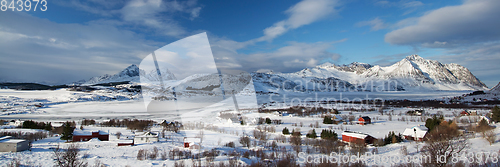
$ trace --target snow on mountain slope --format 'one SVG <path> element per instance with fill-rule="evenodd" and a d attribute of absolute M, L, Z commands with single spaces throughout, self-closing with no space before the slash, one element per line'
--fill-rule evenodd
<path fill-rule="evenodd" d="M 268 73 L 256 72 L 251 74 L 256 91 L 261 92 L 275 92 L 278 90 L 315 91 L 328 89 L 330 91 L 346 90 L 347 88 L 364 91 L 372 91 L 370 88 L 366 89 L 367 85 L 378 86 L 388 84 L 384 90 L 486 90 L 487 86 L 478 79 L 466 68 L 457 64 L 443 64 L 434 60 L 428 60 L 416 55 L 411 55 L 390 66 L 382 67 L 377 65 L 373 66 L 369 64 L 356 62 L 346 65 L 335 65 L 330 63 L 326 63 L 313 68 L 306 68 L 297 72 L 291 73 L 267 72 Z M 217 74 L 195 75 L 179 80 L 167 69 L 161 69 L 162 77 L 163 81 L 170 80 L 176 80 L 169 84 L 175 84 L 180 90 L 216 90 L 220 89 L 220 79 Z M 112 75 L 105 75 L 98 77 L 94 77 L 82 83 L 88 85 L 102 83 L 127 81 L 138 82 L 145 79 L 149 81 L 155 82 L 160 80 L 155 69 L 150 69 L 147 71 L 140 69 L 135 65 L 131 65 L 119 73 Z M 228 90 L 239 90 L 248 84 L 249 80 L 241 76 L 223 76 L 224 82 L 228 82 L 224 87 Z"/>
<path fill-rule="evenodd" d="M 98 83 L 120 82 L 127 81 L 136 82 L 140 82 L 140 75 L 142 74 L 143 77 L 148 78 L 148 80 L 155 81 L 159 81 L 158 75 L 156 75 L 157 71 L 155 70 L 147 71 L 140 69 L 137 65 L 133 64 L 116 74 L 112 75 L 107 74 L 97 77 L 93 77 L 86 81 L 85 80 L 76 82 L 79 84 L 87 85 L 100 84 Z M 162 79 L 165 80 L 174 80 L 176 79 L 175 75 L 171 73 L 168 69 L 160 69 L 160 70 L 162 74 Z"/>
<path fill-rule="evenodd" d="M 489 90 L 490 93 L 500 93 L 500 81 L 496 86 Z"/>
<path fill-rule="evenodd" d="M 451 90 L 482 89 L 487 89 L 486 85 L 480 81 L 466 68 L 457 64 L 443 64 L 437 61 L 425 59 L 417 55 L 411 55 L 388 67 L 378 67 L 376 66 L 369 69 L 365 72 L 362 75 L 368 78 L 372 77 L 384 79 L 407 79 L 401 83 L 407 85 L 414 87 L 417 86 L 427 86 L 432 89 L 445 90 Z"/>
<path fill-rule="evenodd" d="M 417 55 L 411 55 L 390 66 L 382 67 L 377 65 L 373 66 L 369 64 L 355 62 L 348 65 L 344 65 L 338 66 L 330 63 L 326 63 L 313 68 L 306 68 L 294 73 L 259 73 L 253 74 L 254 82 L 257 91 L 261 90 L 264 91 L 285 83 L 287 87 L 294 86 L 304 87 L 311 83 L 318 88 L 329 87 L 335 87 L 337 89 L 344 87 L 354 87 L 354 90 L 373 91 L 365 88 L 368 84 L 375 86 L 386 85 L 386 90 L 482 90 L 488 88 L 466 68 L 457 64 L 443 64 L 437 61 L 425 59 Z M 312 91 L 316 91 L 310 86 L 304 90 Z M 270 82 L 273 77 L 278 80 L 274 83 Z M 331 84 L 333 83 L 344 83 L 342 84 Z M 271 87 L 263 88 L 270 85 Z"/>

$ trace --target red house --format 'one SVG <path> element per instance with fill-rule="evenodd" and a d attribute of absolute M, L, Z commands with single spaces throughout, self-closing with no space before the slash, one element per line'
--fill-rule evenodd
<path fill-rule="evenodd" d="M 75 130 L 73 133 L 72 141 L 74 142 L 83 141 L 88 141 L 93 138 L 96 138 L 100 140 L 101 141 L 109 141 L 109 135 L 107 132 L 99 131 L 100 130 L 95 131 L 91 131 Z"/>
<path fill-rule="evenodd" d="M 367 116 L 362 116 L 364 117 L 360 117 L 358 120 L 358 123 L 362 125 L 371 124 L 371 119 Z"/>
<path fill-rule="evenodd" d="M 461 116 L 469 116 L 470 114 L 471 113 L 465 110 L 460 113 Z"/>
<path fill-rule="evenodd" d="M 367 134 L 361 133 L 360 132 L 344 131 L 342 134 L 342 140 L 343 142 L 352 143 L 360 143 L 371 144 L 374 142 L 375 138 Z"/>

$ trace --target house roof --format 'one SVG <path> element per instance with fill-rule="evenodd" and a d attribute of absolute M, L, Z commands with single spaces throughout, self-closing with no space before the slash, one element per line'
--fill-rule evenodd
<path fill-rule="evenodd" d="M 367 116 L 362 116 L 364 117 L 360 117 L 363 118 L 365 120 L 369 120 L 371 119 Z"/>
<path fill-rule="evenodd" d="M 428 128 L 422 125 L 418 126 L 415 126 L 411 128 L 406 128 L 403 133 L 404 136 L 408 136 L 415 137 L 415 133 L 416 133 L 416 137 L 419 138 L 423 138 L 426 134 L 428 130 Z"/>
<path fill-rule="evenodd" d="M 21 139 L 2 139 L 4 140 L 0 140 L 0 143 L 18 143 L 26 141 L 27 140 Z"/>
<path fill-rule="evenodd" d="M 137 137 L 142 137 L 140 138 L 145 137 L 158 137 L 158 133 L 152 132 L 145 132 L 141 135 L 134 136 Z"/>
<path fill-rule="evenodd" d="M 93 132 L 98 132 L 100 136 L 101 135 L 108 135 L 108 133 L 103 131 L 98 130 L 96 131 L 79 130 L 74 130 L 73 135 L 74 136 L 91 136 Z"/>
<path fill-rule="evenodd" d="M 364 139 L 369 136 L 370 136 L 370 135 L 358 132 L 345 131 L 341 134 L 344 136 L 344 135 L 347 136 L 358 138 Z"/>

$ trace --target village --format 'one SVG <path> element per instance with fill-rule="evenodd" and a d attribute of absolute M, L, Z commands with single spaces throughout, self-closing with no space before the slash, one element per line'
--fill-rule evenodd
<path fill-rule="evenodd" d="M 350 108 L 328 108 L 304 106 L 296 106 L 288 108 L 270 107 L 253 110 L 247 110 L 243 112 L 227 111 L 220 111 L 215 121 L 184 122 L 176 121 L 126 119 L 118 120 L 80 120 L 61 122 L 39 122 L 28 120 L 2 120 L 0 146 L 1 166 L 20 164 L 27 166 L 47 166 L 47 164 L 61 165 L 68 162 L 58 160 L 71 150 L 76 151 L 75 159 L 67 161 L 77 162 L 85 166 L 119 166 L 124 163 L 130 166 L 289 166 L 298 165 L 302 166 L 333 165 L 331 164 L 369 166 L 376 165 L 377 159 L 358 161 L 332 162 L 314 158 L 333 153 L 338 154 L 355 155 L 374 154 L 391 157 L 406 155 L 430 156 L 428 162 L 387 161 L 383 166 L 416 164 L 421 165 L 435 163 L 434 153 L 428 150 L 436 139 L 435 135 L 441 136 L 451 146 L 464 151 L 446 150 L 442 151 L 461 155 L 467 153 L 482 153 L 482 158 L 475 161 L 459 161 L 461 165 L 473 165 L 498 164 L 499 145 L 497 140 L 500 131 L 496 127 L 500 112 L 499 107 L 474 109 L 386 107 L 357 110 Z M 38 161 L 32 161 L 29 157 L 34 157 Z"/>

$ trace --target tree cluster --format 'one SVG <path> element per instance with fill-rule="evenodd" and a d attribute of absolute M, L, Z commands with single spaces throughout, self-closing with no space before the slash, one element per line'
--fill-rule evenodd
<path fill-rule="evenodd" d="M 393 143 L 398 143 L 403 141 L 403 138 L 401 134 L 396 135 L 394 131 L 391 131 L 387 136 L 385 136 L 384 140 L 383 138 L 384 144 L 385 145 L 387 145 Z"/>
<path fill-rule="evenodd" d="M 442 115 L 438 117 L 435 114 L 432 118 L 428 118 L 426 121 L 425 125 L 429 130 L 430 131 L 431 131 L 437 126 L 441 124 L 441 123 L 444 119 L 444 117 Z"/>
<path fill-rule="evenodd" d="M 322 139 L 331 140 L 336 140 L 338 139 L 338 135 L 335 131 L 331 130 L 323 129 L 321 133 L 321 137 Z"/>
<path fill-rule="evenodd" d="M 49 131 L 52 130 L 52 126 L 50 122 L 47 123 L 43 122 L 35 122 L 37 121 L 27 120 L 29 121 L 24 121 L 22 125 L 22 128 L 35 129 L 41 129 Z"/>

